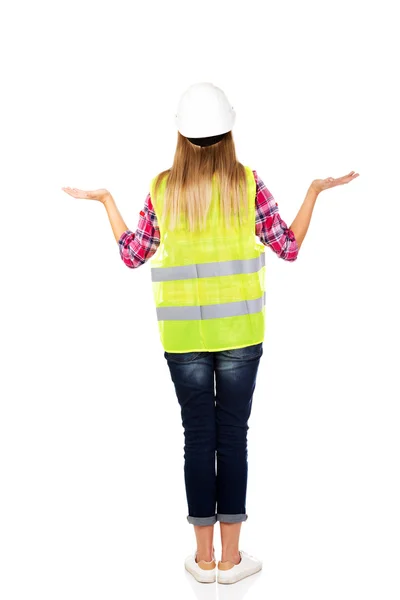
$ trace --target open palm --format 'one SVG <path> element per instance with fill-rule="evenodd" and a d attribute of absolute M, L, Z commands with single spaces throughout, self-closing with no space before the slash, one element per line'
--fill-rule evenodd
<path fill-rule="evenodd" d="M 352 171 L 350 173 L 344 176 L 338 178 L 334 178 L 330 177 L 325 179 L 317 179 L 312 182 L 311 186 L 318 192 L 320 192 L 326 189 L 334 187 L 339 185 L 346 184 L 355 179 L 359 174 Z"/>
<path fill-rule="evenodd" d="M 104 203 L 106 199 L 110 196 L 110 192 L 106 189 L 101 189 L 89 191 L 81 190 L 76 188 L 66 187 L 62 187 L 61 189 L 70 195 L 76 198 L 97 200 Z"/>

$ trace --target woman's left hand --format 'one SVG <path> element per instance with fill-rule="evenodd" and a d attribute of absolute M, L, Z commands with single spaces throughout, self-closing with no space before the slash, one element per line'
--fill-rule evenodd
<path fill-rule="evenodd" d="M 324 179 L 317 179 L 312 182 L 310 187 L 318 193 L 324 190 L 340 185 L 346 184 L 358 177 L 359 173 L 352 171 L 350 173 L 344 176 L 335 179 L 331 177 Z"/>
<path fill-rule="evenodd" d="M 75 188 L 67 187 L 62 187 L 61 189 L 70 195 L 76 198 L 96 200 L 101 202 L 101 203 L 105 204 L 106 200 L 111 197 L 110 192 L 106 189 L 101 189 L 89 191 L 86 191 Z"/>

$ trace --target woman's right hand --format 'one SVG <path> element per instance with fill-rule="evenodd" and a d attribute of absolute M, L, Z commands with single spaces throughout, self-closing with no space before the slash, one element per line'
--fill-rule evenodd
<path fill-rule="evenodd" d="M 112 197 L 110 193 L 107 189 L 101 189 L 89 191 L 85 191 L 77 188 L 65 187 L 60 188 L 71 196 L 75 198 L 82 199 L 90 199 L 99 201 L 104 204 L 105 204 L 108 199 Z"/>
<path fill-rule="evenodd" d="M 324 179 L 317 179 L 312 182 L 310 188 L 314 190 L 318 193 L 326 189 L 334 187 L 339 185 L 346 184 L 355 179 L 359 174 L 352 171 L 349 174 L 336 179 L 331 177 Z"/>

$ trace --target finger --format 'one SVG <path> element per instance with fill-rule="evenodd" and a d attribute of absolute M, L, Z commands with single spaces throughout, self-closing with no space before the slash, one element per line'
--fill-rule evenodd
<path fill-rule="evenodd" d="M 73 192 L 76 197 L 81 197 L 81 198 L 85 197 L 86 193 L 85 191 L 75 188 L 73 188 Z"/>
<path fill-rule="evenodd" d="M 352 176 L 345 176 L 340 179 L 340 183 L 342 184 L 346 184 L 353 180 L 355 178 Z"/>

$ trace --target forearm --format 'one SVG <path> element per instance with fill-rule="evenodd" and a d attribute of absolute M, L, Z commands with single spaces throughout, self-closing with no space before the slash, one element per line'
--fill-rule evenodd
<path fill-rule="evenodd" d="M 313 210 L 318 196 L 318 192 L 310 186 L 308 190 L 305 198 L 293 222 L 290 227 L 293 232 L 297 242 L 299 249 L 303 241 L 307 232 L 310 222 Z"/>
<path fill-rule="evenodd" d="M 118 209 L 114 199 L 110 193 L 103 203 L 106 209 L 107 213 L 113 232 L 115 238 L 118 244 L 118 242 L 121 236 L 124 231 L 129 230 L 123 219 Z"/>

